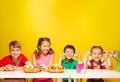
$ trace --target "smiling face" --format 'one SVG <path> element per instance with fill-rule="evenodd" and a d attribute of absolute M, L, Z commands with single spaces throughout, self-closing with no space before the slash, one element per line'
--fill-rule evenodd
<path fill-rule="evenodd" d="M 11 55 L 13 58 L 14 59 L 18 58 L 21 52 L 21 44 L 17 41 L 11 41 L 9 45 L 9 51 Z"/>
<path fill-rule="evenodd" d="M 39 47 L 41 54 L 47 54 L 49 52 L 50 48 L 50 43 L 47 41 L 43 41 L 41 45 Z"/>
<path fill-rule="evenodd" d="M 65 58 L 68 59 L 72 59 L 72 58 L 74 54 L 74 50 L 70 48 L 66 48 L 64 54 L 65 52 Z"/>
<path fill-rule="evenodd" d="M 15 59 L 18 58 L 21 52 L 21 49 L 19 48 L 17 48 L 13 46 L 10 47 L 10 52 L 11 56 Z"/>
<path fill-rule="evenodd" d="M 97 62 L 99 62 L 100 61 L 102 57 L 102 53 L 101 49 L 97 48 L 93 48 L 95 49 L 92 49 L 91 53 L 92 55 L 92 59 Z"/>

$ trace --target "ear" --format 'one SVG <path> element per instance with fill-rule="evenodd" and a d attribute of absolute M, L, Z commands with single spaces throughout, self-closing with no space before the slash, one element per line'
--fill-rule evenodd
<path fill-rule="evenodd" d="M 38 49 L 39 50 L 42 48 L 39 46 Z"/>

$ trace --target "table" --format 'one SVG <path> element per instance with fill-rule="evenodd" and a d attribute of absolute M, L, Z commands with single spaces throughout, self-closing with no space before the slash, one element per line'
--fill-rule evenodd
<path fill-rule="evenodd" d="M 0 71 L 0 78 L 69 78 L 70 76 L 69 77 L 68 71 L 66 71 L 63 73 L 51 73 L 42 71 L 37 73 L 26 73 L 22 71 Z"/>
<path fill-rule="evenodd" d="M 75 69 L 68 69 L 70 70 L 65 70 L 65 72 L 63 73 L 52 73 L 41 71 L 43 72 L 33 73 L 25 73 L 22 71 L 7 71 L 9 72 L 4 71 L 0 71 L 0 78 L 115 78 L 120 78 L 120 72 L 113 70 L 107 70 L 103 69 L 105 70 L 99 69 L 92 69 L 94 70 L 90 69 L 86 70 L 86 73 L 84 74 L 78 73 L 77 74 Z M 70 82 L 70 79 L 69 80 L 69 82 Z"/>
<path fill-rule="evenodd" d="M 87 69 L 85 74 L 80 73 L 76 73 L 76 70 L 67 70 L 70 75 L 71 78 L 80 78 L 80 82 L 82 82 L 82 78 L 120 78 L 120 72 L 116 71 L 117 70 L 112 70 L 98 69 Z M 74 82 L 76 82 L 76 79 L 74 79 Z"/>
<path fill-rule="evenodd" d="M 67 70 L 71 77 L 72 78 L 120 78 L 120 72 L 119 72 L 115 70 L 108 70 L 102 69 L 104 70 L 100 69 L 90 69 L 86 70 L 86 73 L 85 74 L 77 73 L 76 74 L 76 70 Z"/>

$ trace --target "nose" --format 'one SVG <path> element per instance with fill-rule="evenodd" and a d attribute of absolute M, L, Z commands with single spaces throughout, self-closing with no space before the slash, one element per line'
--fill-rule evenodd
<path fill-rule="evenodd" d="M 14 54 L 17 54 L 17 51 L 14 51 Z"/>

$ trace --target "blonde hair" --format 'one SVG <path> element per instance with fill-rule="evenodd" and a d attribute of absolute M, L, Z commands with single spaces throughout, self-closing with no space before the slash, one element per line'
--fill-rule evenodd
<path fill-rule="evenodd" d="M 19 42 L 15 40 L 16 41 L 11 41 L 9 44 L 9 51 L 11 48 L 12 45 L 14 48 L 20 48 L 21 50 L 21 46 L 20 42 Z"/>

